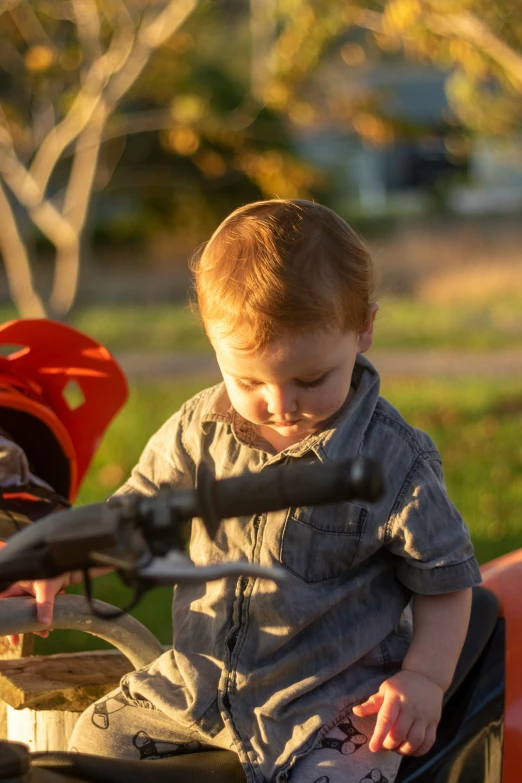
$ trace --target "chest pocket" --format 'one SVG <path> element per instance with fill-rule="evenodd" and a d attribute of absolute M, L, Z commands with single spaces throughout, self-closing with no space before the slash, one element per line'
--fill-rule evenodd
<path fill-rule="evenodd" d="M 341 575 L 347 571 L 353 562 L 358 550 L 367 515 L 367 510 L 347 502 L 317 507 L 290 508 L 285 524 L 281 545 L 280 560 L 287 569 L 308 583 L 324 581 Z"/>

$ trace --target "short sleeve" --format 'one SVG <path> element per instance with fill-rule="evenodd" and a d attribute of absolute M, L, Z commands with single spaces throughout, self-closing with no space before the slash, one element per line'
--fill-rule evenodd
<path fill-rule="evenodd" d="M 137 493 L 148 496 L 154 495 L 162 484 L 166 484 L 172 487 L 194 487 L 194 477 L 195 467 L 183 443 L 182 411 L 178 411 L 162 425 L 160 429 L 150 438 L 130 476 L 126 483 L 116 491 L 112 497 L 130 493 Z"/>
<path fill-rule="evenodd" d="M 403 584 L 415 593 L 424 594 L 440 594 L 465 589 L 481 582 L 480 573 L 467 528 L 459 512 L 448 497 L 444 483 L 440 459 L 421 455 L 416 460 L 409 473 L 397 498 L 386 528 L 385 545 L 396 558 L 396 575 Z"/>

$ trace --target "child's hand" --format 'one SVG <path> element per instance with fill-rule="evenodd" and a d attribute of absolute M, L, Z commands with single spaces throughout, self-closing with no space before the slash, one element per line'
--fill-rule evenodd
<path fill-rule="evenodd" d="M 437 684 L 424 675 L 408 670 L 403 670 L 384 682 L 377 693 L 373 695 L 364 703 L 353 708 L 354 714 L 360 717 L 378 713 L 376 725 L 368 747 L 375 752 L 384 749 L 394 750 L 403 755 L 421 756 L 428 751 L 435 741 L 436 729 L 441 716 L 443 693 L 443 689 Z"/>
<path fill-rule="evenodd" d="M 33 595 L 36 600 L 36 607 L 38 619 L 43 625 L 50 625 L 52 620 L 55 596 L 71 583 L 70 578 L 70 574 L 65 574 L 54 578 L 30 581 L 21 581 L 12 585 L 6 590 L 0 594 L 0 599 L 25 595 Z M 16 633 L 8 637 L 11 644 L 16 645 L 19 641 L 19 637 Z M 36 634 L 44 638 L 49 635 L 49 631 L 35 631 Z"/>

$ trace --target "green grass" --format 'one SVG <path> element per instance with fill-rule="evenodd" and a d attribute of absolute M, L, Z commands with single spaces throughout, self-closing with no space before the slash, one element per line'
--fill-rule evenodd
<path fill-rule="evenodd" d="M 436 380 L 417 378 L 411 381 L 388 381 L 383 384 L 383 393 L 411 423 L 425 430 L 433 437 L 443 456 L 447 486 L 450 495 L 468 523 L 480 563 L 522 546 L 522 441 L 522 379 L 512 381 Z M 77 502 L 88 503 L 105 499 L 126 477 L 150 435 L 182 402 L 201 388 L 201 383 L 183 384 L 160 383 L 133 387 L 128 405 L 111 427 L 95 459 Z M 133 613 L 166 644 L 171 638 L 170 611 L 171 589 L 153 591 Z M 37 640 L 37 652 L 46 653 L 105 646 L 95 639 L 79 632 L 56 632 L 46 640 Z M 129 599 L 129 591 L 122 587 L 114 574 L 96 581 L 95 590 L 96 596 L 121 606 Z"/>
<path fill-rule="evenodd" d="M 432 436 L 443 457 L 446 482 L 449 494 L 463 515 L 470 529 L 479 562 L 485 562 L 506 552 L 522 546 L 522 520 L 519 515 L 522 504 L 522 445 L 520 439 L 522 423 L 522 379 L 511 381 L 453 381 L 418 380 L 384 384 L 383 392 L 401 411 L 408 421 L 424 430 Z"/>
<path fill-rule="evenodd" d="M 498 349 L 517 346 L 522 348 L 522 298 L 514 293 L 510 300 L 493 300 L 488 306 L 470 303 L 455 305 L 431 304 L 410 299 L 383 299 L 377 317 L 375 343 L 377 348 L 404 349 L 433 349 L 440 348 L 462 350 Z M 210 349 L 208 341 L 200 325 L 183 302 L 171 305 L 110 307 L 100 306 L 74 310 L 70 317 L 70 324 L 92 336 L 116 353 L 126 351 L 178 351 L 194 353 L 207 353 Z M 16 316 L 14 310 L 0 307 L 0 323 Z"/>
<path fill-rule="evenodd" d="M 517 346 L 522 348 L 522 298 L 514 296 L 509 301 L 501 300 L 494 300 L 488 305 L 466 303 L 446 305 L 432 304 L 411 299 L 383 299 L 376 319 L 375 346 L 381 349 L 438 349 L 483 350 Z"/>
<path fill-rule="evenodd" d="M 204 353 L 210 350 L 208 340 L 198 321 L 191 313 L 186 303 L 175 303 L 171 305 L 139 306 L 95 306 L 75 309 L 68 318 L 67 322 L 72 326 L 84 332 L 114 352 L 131 351 L 141 352 L 180 351 L 192 353 Z M 0 307 L 0 324 L 17 317 L 15 311 L 8 307 Z"/>
<path fill-rule="evenodd" d="M 201 326 L 185 304 L 175 304 L 149 307 L 92 308 L 78 311 L 72 318 L 71 324 L 105 344 L 113 351 L 160 351 L 177 350 L 187 352 L 206 352 L 210 350 L 208 340 Z"/>

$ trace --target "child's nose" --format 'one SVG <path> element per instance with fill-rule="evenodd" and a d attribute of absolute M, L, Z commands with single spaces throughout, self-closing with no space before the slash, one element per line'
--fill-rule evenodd
<path fill-rule="evenodd" d="M 273 415 L 284 415 L 295 412 L 297 408 L 297 404 L 295 397 L 290 388 L 286 387 L 269 387 L 267 391 L 267 400 L 266 398 L 268 412 Z"/>

